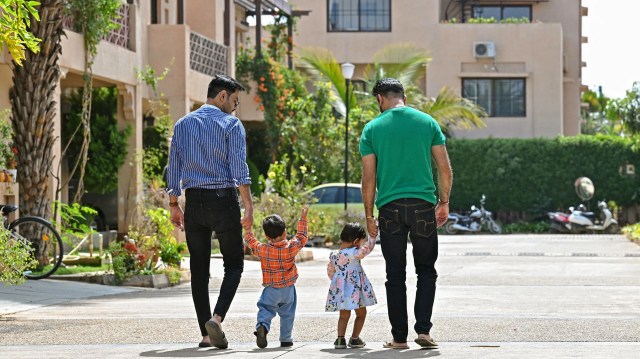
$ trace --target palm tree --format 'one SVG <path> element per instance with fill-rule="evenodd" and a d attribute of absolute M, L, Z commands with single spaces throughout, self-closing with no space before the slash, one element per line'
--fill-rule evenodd
<path fill-rule="evenodd" d="M 424 78 L 427 66 L 431 59 L 427 51 L 410 44 L 396 44 L 385 47 L 373 55 L 373 63 L 365 68 L 363 75 L 367 89 L 372 89 L 377 80 L 387 77 L 395 78 L 405 85 L 405 92 L 407 96 L 409 105 L 433 116 L 440 124 L 444 132 L 450 134 L 453 128 L 484 128 L 485 124 L 482 118 L 487 116 L 484 110 L 474 103 L 455 94 L 451 89 L 443 88 L 436 98 L 427 99 L 417 85 L 418 81 Z M 321 48 L 302 48 L 297 55 L 302 67 L 308 71 L 318 80 L 331 83 L 336 96 L 333 105 L 342 115 L 345 111 L 346 89 L 345 80 L 342 74 L 340 66 L 333 55 L 329 50 Z M 358 104 L 362 108 L 370 109 L 375 113 L 379 110 L 372 96 L 368 93 L 350 92 L 350 103 Z"/>
<path fill-rule="evenodd" d="M 39 53 L 26 52 L 22 66 L 13 65 L 13 85 L 9 92 L 12 109 L 12 124 L 14 132 L 14 145 L 18 151 L 19 202 L 21 215 L 34 215 L 48 218 L 50 212 L 49 185 L 52 162 L 52 149 L 56 138 L 53 133 L 55 109 L 55 91 L 59 81 L 59 73 L 58 58 L 61 51 L 60 39 L 63 32 L 62 22 L 64 9 L 62 0 L 43 0 L 39 8 L 40 22 L 31 17 L 29 29 L 37 38 L 43 39 Z M 45 246 L 39 246 L 40 254 L 47 252 Z"/>
<path fill-rule="evenodd" d="M 483 108 L 469 100 L 458 96 L 454 91 L 447 87 L 443 87 L 436 98 L 426 98 L 422 97 L 417 100 L 416 108 L 423 112 L 430 114 L 438 123 L 447 137 L 451 137 L 452 129 L 468 129 L 485 127 L 486 125 L 482 118 L 486 118 L 487 114 Z"/>

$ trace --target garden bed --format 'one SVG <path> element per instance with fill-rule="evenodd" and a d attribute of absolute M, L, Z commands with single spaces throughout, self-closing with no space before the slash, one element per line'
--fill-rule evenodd
<path fill-rule="evenodd" d="M 129 276 L 128 278 L 118 285 L 123 286 L 129 286 L 155 288 L 159 289 L 190 282 L 191 280 L 191 274 L 189 270 L 181 270 L 179 283 L 171 284 L 168 277 L 165 273 L 157 274 L 140 274 Z M 82 273 L 67 275 L 53 275 L 49 278 L 64 280 L 79 281 L 89 283 L 108 285 L 116 285 L 114 275 L 106 272 L 91 272 L 87 273 Z"/>

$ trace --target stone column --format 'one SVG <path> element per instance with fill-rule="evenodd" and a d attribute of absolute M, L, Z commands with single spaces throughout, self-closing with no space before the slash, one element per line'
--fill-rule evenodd
<path fill-rule="evenodd" d="M 168 100 L 169 111 L 169 115 L 173 122 L 174 123 L 191 111 L 192 102 L 186 96 L 176 97 L 169 97 Z"/>
<path fill-rule="evenodd" d="M 139 217 L 139 212 L 142 206 L 143 196 L 142 157 L 142 101 L 140 93 L 135 85 L 123 84 L 118 84 L 118 91 L 119 91 L 117 112 L 118 118 L 118 126 L 121 130 L 131 125 L 132 132 L 128 140 L 127 146 L 128 152 L 123 166 L 119 169 L 118 178 L 118 230 L 119 234 L 127 232 L 129 225 L 135 225 Z"/>
<path fill-rule="evenodd" d="M 58 201 L 62 203 L 68 203 L 68 184 L 61 188 L 57 196 L 56 195 L 61 184 L 68 183 L 68 169 L 66 165 L 66 159 L 62 159 L 62 136 L 61 132 L 62 124 L 62 109 L 61 105 L 62 101 L 62 86 L 61 81 L 65 79 L 68 72 L 67 68 L 60 68 L 60 75 L 58 83 L 56 87 L 54 96 L 55 100 L 55 110 L 53 135 L 58 139 L 53 143 L 52 152 L 53 157 L 50 177 L 48 185 L 48 195 L 52 202 L 51 215 L 53 215 L 53 201 Z M 58 210 L 56 218 L 51 218 L 59 223 L 61 221 L 60 212 Z"/>

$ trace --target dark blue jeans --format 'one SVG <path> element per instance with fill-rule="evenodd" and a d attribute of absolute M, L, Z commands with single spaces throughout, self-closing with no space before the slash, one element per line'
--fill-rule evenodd
<path fill-rule="evenodd" d="M 200 329 L 203 336 L 207 335 L 205 324 L 212 316 L 209 298 L 209 290 L 211 246 L 212 232 L 216 232 L 223 258 L 224 275 L 217 301 L 213 314 L 218 314 L 224 319 L 238 288 L 243 270 L 244 260 L 244 248 L 242 236 L 241 217 L 237 191 L 233 189 L 212 190 L 208 189 L 186 189 L 185 228 L 186 239 L 190 255 L 190 263 L 192 296 Z"/>
<path fill-rule="evenodd" d="M 429 334 L 432 325 L 431 319 L 436 287 L 437 273 L 435 266 L 438 254 L 438 241 L 435 217 L 435 205 L 420 199 L 408 198 L 403 198 L 391 202 L 382 206 L 379 210 L 379 223 L 382 251 L 386 264 L 386 287 L 388 314 L 392 329 L 392 334 L 395 341 L 399 343 L 407 342 L 408 328 L 406 274 L 406 264 L 407 236 L 412 241 L 414 262 L 417 276 L 417 288 L 414 312 L 416 318 L 415 331 L 419 334 Z"/>

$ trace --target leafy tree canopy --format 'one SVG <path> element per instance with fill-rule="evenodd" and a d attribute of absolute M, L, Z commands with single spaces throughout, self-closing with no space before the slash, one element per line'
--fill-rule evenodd
<path fill-rule="evenodd" d="M 25 50 L 28 49 L 35 53 L 39 52 L 39 45 L 41 41 L 28 30 L 31 22 L 31 16 L 38 22 L 40 19 L 36 7 L 40 5 L 38 1 L 16 0 L 0 0 L 0 51 L 6 45 L 12 57 L 16 64 L 21 65 L 25 57 Z"/>

